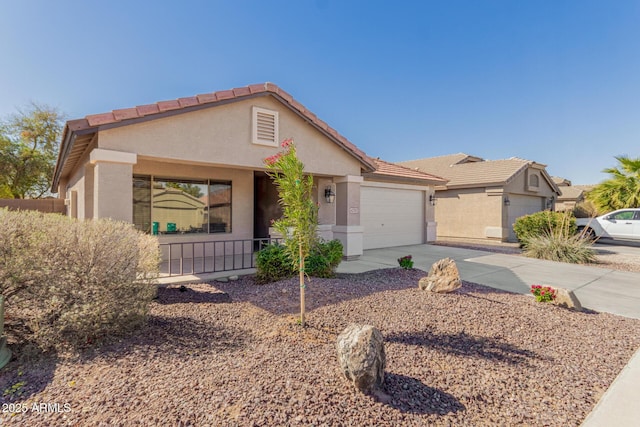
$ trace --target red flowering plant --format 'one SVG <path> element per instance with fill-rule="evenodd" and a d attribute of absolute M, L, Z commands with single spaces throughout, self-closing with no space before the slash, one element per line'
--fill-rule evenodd
<path fill-rule="evenodd" d="M 279 195 L 279 202 L 283 209 L 283 217 L 272 224 L 285 238 L 284 244 L 285 250 L 295 269 L 299 271 L 301 310 L 300 324 L 305 327 L 305 261 L 316 241 L 317 219 L 317 207 L 313 200 L 313 176 L 304 173 L 304 164 L 298 159 L 296 149 L 292 139 L 285 139 L 281 145 L 284 150 L 264 159 L 268 174 L 276 185 Z"/>
<path fill-rule="evenodd" d="M 534 296 L 538 302 L 551 302 L 556 299 L 556 290 L 549 286 L 533 285 L 531 287 L 531 292 Z"/>

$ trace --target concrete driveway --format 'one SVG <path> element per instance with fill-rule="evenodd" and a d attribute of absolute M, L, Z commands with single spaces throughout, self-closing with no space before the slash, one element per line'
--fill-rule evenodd
<path fill-rule="evenodd" d="M 432 264 L 440 259 L 449 257 L 455 260 L 463 280 L 521 294 L 529 294 L 531 284 L 537 284 L 554 286 L 572 290 L 582 305 L 587 308 L 601 312 L 606 312 L 628 317 L 640 319 L 640 273 L 625 272 L 602 268 L 570 264 L 527 258 L 522 256 L 493 253 L 484 251 L 432 245 L 427 244 L 380 249 L 366 250 L 359 260 L 341 263 L 338 269 L 339 273 L 357 273 L 382 268 L 398 267 L 397 259 L 408 254 L 413 255 L 414 267 L 428 271 Z M 633 247 L 597 245 L 604 250 L 637 250 L 640 257 L 640 248 Z"/>

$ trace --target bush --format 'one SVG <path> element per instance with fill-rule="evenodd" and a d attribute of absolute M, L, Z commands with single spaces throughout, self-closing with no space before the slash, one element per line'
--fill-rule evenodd
<path fill-rule="evenodd" d="M 266 283 L 273 282 L 294 276 L 295 274 L 289 258 L 286 253 L 284 245 L 275 243 L 266 246 L 258 252 L 256 264 L 257 271 L 256 276 L 257 283 Z"/>
<path fill-rule="evenodd" d="M 61 215 L 26 211 L 11 212 L 0 209 L 0 239 L 3 243 L 0 248 L 0 291 L 6 298 L 5 309 L 27 329 L 28 333 L 20 339 L 33 341 L 43 349 L 72 347 L 76 348 L 133 330 L 145 322 L 149 304 L 156 292 L 154 282 L 158 275 L 159 253 L 157 240 L 134 229 L 131 224 L 109 220 L 77 221 Z"/>
<path fill-rule="evenodd" d="M 548 234 L 552 234 L 566 227 L 569 235 L 576 234 L 577 228 L 575 219 L 571 214 L 551 211 L 541 211 L 533 214 L 520 217 L 516 220 L 513 227 L 517 238 L 522 244 L 526 246 L 528 240 L 534 237 L 544 236 Z"/>
<path fill-rule="evenodd" d="M 259 283 L 268 283 L 295 276 L 298 273 L 293 268 L 291 261 L 287 255 L 284 246 L 276 243 L 267 246 L 258 252 L 256 263 L 257 270 L 256 279 Z M 335 239 L 328 242 L 318 242 L 312 249 L 310 254 L 305 261 L 305 273 L 313 277 L 327 278 L 335 276 L 335 270 L 342 260 L 343 248 L 342 244 L 339 240 Z"/>
<path fill-rule="evenodd" d="M 541 259 L 571 263 L 576 263 L 580 264 L 594 262 L 596 259 L 596 254 L 589 239 L 584 239 L 581 235 L 571 234 L 570 235 L 565 232 L 556 232 L 554 233 L 546 233 L 542 235 L 528 238 L 523 251 L 525 256 Z"/>
<path fill-rule="evenodd" d="M 328 242 L 319 242 L 315 245 L 305 263 L 305 270 L 310 276 L 324 278 L 335 277 L 335 270 L 342 260 L 343 252 L 343 245 L 339 240 L 335 239 Z"/>
<path fill-rule="evenodd" d="M 399 266 L 404 269 L 412 269 L 414 264 L 411 254 L 398 259 Z"/>

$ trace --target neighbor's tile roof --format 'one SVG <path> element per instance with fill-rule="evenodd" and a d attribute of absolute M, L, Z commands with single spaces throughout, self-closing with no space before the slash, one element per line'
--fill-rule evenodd
<path fill-rule="evenodd" d="M 119 109 L 104 113 L 89 115 L 81 119 L 71 120 L 66 123 L 63 132 L 59 155 L 54 174 L 53 190 L 56 191 L 57 182 L 61 175 L 63 168 L 67 174 L 72 166 L 66 165 L 67 156 L 73 148 L 73 136 L 98 131 L 104 126 L 112 127 L 117 126 L 123 126 L 145 120 L 164 117 L 168 115 L 203 108 L 225 102 L 263 95 L 272 95 L 286 106 L 299 114 L 311 124 L 336 142 L 365 165 L 366 169 L 374 170 L 375 166 L 370 157 L 325 122 L 320 119 L 296 100 L 288 93 L 273 83 L 266 82 L 237 88 L 170 100 L 129 108 Z M 72 155 L 73 161 L 78 158 Z M 79 147 L 77 151 L 82 151 Z"/>
<path fill-rule="evenodd" d="M 448 179 L 447 187 L 459 187 L 483 185 L 504 185 L 508 183 L 529 165 L 535 163 L 531 161 L 514 157 L 509 159 L 495 160 L 485 160 L 462 153 L 452 155 L 401 162 L 398 164 L 408 167 L 438 175 Z"/>
<path fill-rule="evenodd" d="M 429 184 L 436 185 L 442 185 L 446 184 L 447 180 L 441 177 L 392 163 L 376 158 L 378 159 L 372 159 L 376 166 L 376 170 L 373 172 L 365 175 L 373 178 L 377 177 L 382 179 L 390 177 L 410 181 L 422 181 Z"/>
<path fill-rule="evenodd" d="M 558 197 L 558 201 L 567 200 L 577 200 L 581 198 L 584 194 L 584 190 L 575 186 L 559 186 L 561 193 Z"/>

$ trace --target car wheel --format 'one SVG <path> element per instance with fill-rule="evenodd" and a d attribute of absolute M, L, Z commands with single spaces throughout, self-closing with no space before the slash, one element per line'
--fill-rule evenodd
<path fill-rule="evenodd" d="M 597 237 L 595 232 L 592 228 L 588 227 L 580 227 L 579 226 L 578 231 L 581 237 L 591 240 L 595 240 Z"/>

